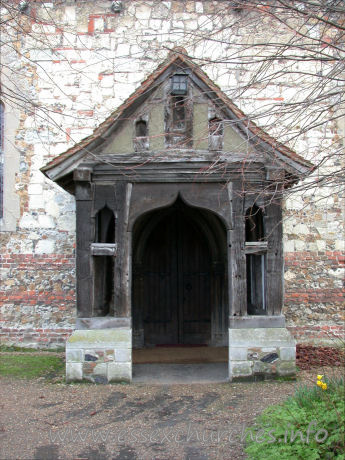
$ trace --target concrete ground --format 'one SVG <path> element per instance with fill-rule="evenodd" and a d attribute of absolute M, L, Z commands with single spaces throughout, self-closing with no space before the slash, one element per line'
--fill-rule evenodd
<path fill-rule="evenodd" d="M 162 384 L 182 384 L 205 383 L 223 383 L 228 381 L 228 363 L 205 363 L 203 364 L 133 364 L 133 383 Z"/>

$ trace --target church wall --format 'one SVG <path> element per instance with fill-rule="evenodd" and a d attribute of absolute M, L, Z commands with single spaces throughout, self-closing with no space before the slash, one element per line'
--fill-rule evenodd
<path fill-rule="evenodd" d="M 33 3 L 30 7 L 31 20 L 23 15 L 19 18 L 28 34 L 8 35 L 20 52 L 21 58 L 10 48 L 3 50 L 3 60 L 22 94 L 30 102 L 20 109 L 15 135 L 8 131 L 8 140 L 19 155 L 19 167 L 14 178 L 13 198 L 19 201 L 19 212 L 15 211 L 16 229 L 1 226 L 1 341 L 26 346 L 61 346 L 73 329 L 75 321 L 75 199 L 44 176 L 39 168 L 86 136 L 131 94 L 167 55 L 167 51 L 176 45 L 185 47 L 192 57 L 207 59 L 203 69 L 234 101 L 250 117 L 264 105 L 292 101 L 296 95 L 297 85 L 284 74 L 267 84 L 237 95 L 236 88 L 251 78 L 251 70 L 231 62 L 213 64 L 207 60 L 220 60 L 227 47 L 221 41 L 229 31 L 229 24 L 239 22 L 235 12 L 224 13 L 224 1 L 136 1 L 124 2 L 124 9 L 120 14 L 110 11 L 110 2 Z M 284 235 L 285 267 L 285 313 L 288 325 L 299 341 L 333 341 L 332 336 L 339 334 L 345 319 L 343 310 L 344 294 L 342 282 L 344 277 L 344 205 L 337 191 L 321 187 L 315 190 L 291 195 L 285 200 Z M 336 151 L 343 143 L 344 133 L 334 120 L 325 127 L 317 128 L 289 145 L 310 161 L 318 160 L 321 153 L 320 144 Z M 240 41 L 271 37 L 266 16 L 256 31 L 233 25 L 231 31 Z M 201 118 L 207 113 L 202 107 L 196 113 L 193 130 L 195 143 L 200 142 L 200 149 L 207 146 L 205 139 L 197 139 L 207 125 Z M 150 129 L 161 127 L 164 120 L 158 103 L 151 112 Z M 128 136 L 134 135 L 131 119 L 116 147 L 126 149 Z M 330 172 L 339 167 L 341 159 L 327 161 L 323 167 Z M 225 148 L 230 150 L 233 140 L 230 131 L 225 129 Z M 163 137 L 151 139 L 151 148 L 163 148 Z M 207 39 L 217 28 L 219 41 L 210 43 Z M 6 201 L 5 214 L 13 216 L 10 201 Z M 282 40 L 288 32 L 280 30 Z M 274 122 L 270 134 L 276 134 Z"/>

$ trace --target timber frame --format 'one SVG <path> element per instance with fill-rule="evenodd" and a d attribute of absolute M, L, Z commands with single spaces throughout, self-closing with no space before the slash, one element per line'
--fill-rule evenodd
<path fill-rule="evenodd" d="M 229 182 L 210 173 L 204 177 L 199 177 L 197 173 L 191 172 L 189 164 L 181 162 L 169 164 L 169 181 L 164 181 L 167 172 L 165 164 L 143 167 L 138 164 L 131 164 L 129 168 L 135 170 L 135 178 L 124 180 L 123 172 L 101 164 L 94 167 L 91 180 L 91 167 L 77 169 L 73 172 L 76 185 L 77 223 L 77 317 L 88 318 L 93 317 L 93 277 L 91 260 L 94 246 L 94 216 L 105 204 L 114 211 L 116 218 L 116 237 L 115 244 L 118 249 L 114 258 L 115 270 L 115 312 L 114 317 L 131 319 L 131 248 L 133 224 L 145 213 L 172 205 L 179 196 L 190 206 L 210 211 L 219 217 L 225 226 L 227 234 L 227 247 L 229 303 L 230 325 L 246 322 L 247 327 L 262 323 L 261 319 L 247 316 L 246 289 L 246 262 L 245 257 L 247 253 L 267 253 L 267 312 L 265 318 L 266 326 L 284 324 L 281 314 L 283 298 L 283 279 L 282 218 L 281 197 L 275 192 L 259 199 L 254 195 L 246 198 L 243 194 L 243 183 L 237 180 Z M 248 246 L 245 240 L 245 224 L 244 211 L 256 203 L 265 209 L 265 228 L 268 235 L 267 241 Z M 205 168 L 210 165 L 198 163 L 196 169 Z M 148 179 L 147 172 L 148 168 L 152 169 Z M 192 177 L 183 177 L 188 171 Z"/>
<path fill-rule="evenodd" d="M 77 247 L 76 254 L 77 276 L 77 330 L 132 328 L 132 298 L 133 230 L 137 221 L 152 211 L 166 209 L 179 200 L 192 209 L 202 210 L 216 217 L 223 227 L 226 235 L 224 250 L 226 289 L 227 328 L 248 330 L 285 328 L 285 320 L 282 314 L 283 294 L 282 200 L 284 187 L 290 186 L 312 171 L 312 165 L 285 146 L 281 145 L 250 121 L 191 60 L 187 58 L 184 51 L 176 50 L 142 85 L 130 98 L 87 138 L 52 161 L 42 169 L 45 175 L 76 196 Z M 134 139 L 133 151 L 127 154 L 109 150 L 109 141 L 157 89 L 163 83 L 182 68 L 192 83 L 215 107 L 209 118 L 228 120 L 235 131 L 249 145 L 241 151 L 214 150 L 223 146 L 222 139 L 209 139 L 207 147 L 197 148 L 190 139 L 182 146 L 169 145 L 167 149 L 147 150 L 149 144 L 148 137 Z M 263 221 L 264 236 L 256 241 L 246 241 L 246 211 L 259 208 Z M 248 308 L 248 276 L 252 278 L 252 285 L 261 283 L 263 300 L 257 314 Z M 112 287 L 105 297 L 96 292 L 104 288 L 104 272 L 97 282 L 96 270 L 107 265 L 112 267 L 111 276 Z M 100 238 L 97 233 L 99 219 L 110 220 L 114 217 L 115 227 L 113 238 Z M 248 271 L 248 261 L 262 270 L 259 282 Z M 145 129 L 148 118 L 144 115 L 138 118 Z M 193 112 L 193 101 L 188 101 L 188 114 Z M 171 139 L 169 130 L 165 130 L 165 139 Z M 188 129 L 192 131 L 192 123 L 188 120 Z M 108 305 L 105 309 L 101 306 L 102 302 Z M 149 127 L 148 134 L 154 136 Z M 104 217 L 100 216 L 104 209 Z"/>

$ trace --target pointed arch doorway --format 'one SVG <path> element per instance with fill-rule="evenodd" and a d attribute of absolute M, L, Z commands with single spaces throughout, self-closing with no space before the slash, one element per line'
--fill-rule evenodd
<path fill-rule="evenodd" d="M 227 345 L 227 293 L 225 272 L 226 266 L 226 231 L 219 218 L 209 211 L 189 206 L 179 197 L 172 206 L 162 209 L 150 212 L 139 219 L 135 225 L 133 233 L 133 284 L 132 297 L 133 347 L 141 347 L 159 345 Z"/>

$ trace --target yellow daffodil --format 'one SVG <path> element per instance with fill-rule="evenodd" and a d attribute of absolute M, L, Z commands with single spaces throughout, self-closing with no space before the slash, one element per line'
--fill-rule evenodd
<path fill-rule="evenodd" d="M 324 375 L 317 375 L 317 380 L 322 380 L 323 376 Z"/>
<path fill-rule="evenodd" d="M 326 390 L 327 388 L 327 384 L 326 383 L 322 383 L 322 390 Z"/>
<path fill-rule="evenodd" d="M 317 384 L 320 388 L 323 384 L 323 381 L 322 383 L 319 379 L 317 382 Z"/>

